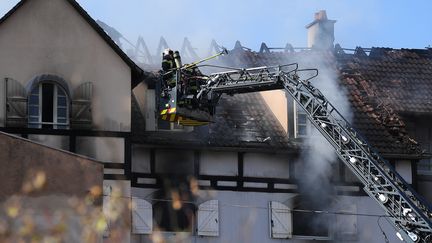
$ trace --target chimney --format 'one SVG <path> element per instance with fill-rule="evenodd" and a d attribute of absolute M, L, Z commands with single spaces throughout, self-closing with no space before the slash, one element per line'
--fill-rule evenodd
<path fill-rule="evenodd" d="M 325 49 L 323 50 L 333 48 L 334 38 L 334 25 L 337 20 L 328 20 L 325 9 L 315 13 L 314 21 L 306 26 L 308 30 L 308 47 L 310 48 Z"/>

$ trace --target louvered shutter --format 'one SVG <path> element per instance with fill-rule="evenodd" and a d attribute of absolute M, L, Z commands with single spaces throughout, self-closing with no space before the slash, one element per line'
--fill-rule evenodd
<path fill-rule="evenodd" d="M 92 83 L 88 82 L 82 84 L 74 90 L 72 101 L 71 120 L 71 124 L 72 128 L 81 129 L 91 129 L 92 125 L 92 119 L 91 104 L 93 92 L 92 93 L 93 87 Z"/>
<path fill-rule="evenodd" d="M 6 88 L 6 126 L 13 127 L 25 127 L 27 124 L 27 93 L 24 87 L 17 81 L 10 78 L 5 78 Z"/>
<path fill-rule="evenodd" d="M 210 200 L 199 205 L 198 210 L 198 235 L 203 236 L 218 236 L 219 234 L 219 217 L 218 200 Z"/>
<path fill-rule="evenodd" d="M 292 237 L 292 214 L 290 208 L 283 204 L 278 202 L 271 201 L 269 204 L 270 227 L 270 234 L 271 238 L 281 239 L 290 238 Z"/>
<path fill-rule="evenodd" d="M 153 229 L 152 204 L 142 199 L 133 197 L 132 200 L 132 233 L 137 234 L 151 234 Z"/>

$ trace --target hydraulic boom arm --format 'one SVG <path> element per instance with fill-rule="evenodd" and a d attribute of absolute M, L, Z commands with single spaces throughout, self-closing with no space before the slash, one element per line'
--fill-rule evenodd
<path fill-rule="evenodd" d="M 208 83 L 204 85 L 197 96 L 218 97 L 223 93 L 230 94 L 253 92 L 266 90 L 283 89 L 290 94 L 300 107 L 304 109 L 310 121 L 334 148 L 338 156 L 350 169 L 364 185 L 364 191 L 380 205 L 386 212 L 387 218 L 396 229 L 398 237 L 408 242 L 432 243 L 432 211 L 429 205 L 420 198 L 417 194 L 386 160 L 380 157 L 354 129 L 349 123 L 323 95 L 319 90 L 315 88 L 308 81 L 318 75 L 318 71 L 310 78 L 306 80 L 301 80 L 298 75 L 301 71 L 314 71 L 312 70 L 299 70 L 297 64 L 290 64 L 285 66 L 262 67 L 247 69 L 237 69 L 230 71 L 210 74 Z M 216 103 L 219 99 L 214 99 Z"/>

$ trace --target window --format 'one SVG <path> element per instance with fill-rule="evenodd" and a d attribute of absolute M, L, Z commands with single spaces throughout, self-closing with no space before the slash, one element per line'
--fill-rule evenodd
<path fill-rule="evenodd" d="M 68 105 L 69 101 L 65 91 L 57 84 L 50 82 L 42 82 L 33 88 L 29 94 L 28 103 L 28 126 L 31 128 L 43 128 L 66 129 L 69 127 L 69 107 Z"/>
<path fill-rule="evenodd" d="M 310 123 L 304 110 L 297 104 L 295 104 L 295 110 L 294 108 L 295 118 L 295 137 L 297 138 L 301 137 L 305 137 L 309 135 L 310 133 Z"/>
<path fill-rule="evenodd" d="M 153 208 L 153 218 L 156 225 L 161 231 L 170 232 L 192 232 L 196 212 L 196 208 L 193 202 L 194 198 L 190 189 L 188 180 L 184 178 L 185 176 L 177 176 L 171 175 L 169 179 L 163 179 L 163 188 L 155 193 Z"/>
<path fill-rule="evenodd" d="M 302 195 L 294 198 L 294 208 L 292 214 L 293 235 L 298 239 L 319 240 L 330 240 L 331 236 L 330 230 L 330 226 L 332 221 L 331 215 L 324 213 L 318 213 L 315 211 L 325 211 L 330 204 L 330 198 L 319 197 L 322 195 L 316 195 L 319 199 L 315 198 L 315 196 L 309 195 Z"/>
<path fill-rule="evenodd" d="M 319 240 L 330 240 L 330 231 L 329 227 L 331 220 L 330 215 L 324 214 L 314 213 L 315 210 L 323 210 L 319 207 L 316 208 L 309 204 L 299 205 L 293 209 L 293 234 L 296 238 L 300 239 Z"/>

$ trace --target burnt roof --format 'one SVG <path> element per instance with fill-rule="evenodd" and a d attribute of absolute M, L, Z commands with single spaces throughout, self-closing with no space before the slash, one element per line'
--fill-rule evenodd
<path fill-rule="evenodd" d="M 74 8 L 86 21 L 102 38 L 125 63 L 131 68 L 132 74 L 132 87 L 134 87 L 141 82 L 145 75 L 143 70 L 131 60 L 111 38 L 97 23 L 79 4 L 79 3 L 74 0 L 65 0 L 71 4 Z M 9 11 L 0 19 L 0 25 L 8 19 L 12 15 L 23 5 L 30 0 L 21 0 Z"/>
<path fill-rule="evenodd" d="M 279 65 L 297 62 L 301 68 L 317 68 L 324 67 L 334 71 L 339 86 L 346 91 L 348 99 L 353 111 L 352 125 L 375 149 L 387 158 L 419 158 L 423 155 L 416 141 L 407 134 L 404 118 L 404 114 L 432 114 L 432 50 L 377 48 L 366 49 L 357 48 L 353 54 L 348 54 L 342 50 L 316 50 L 312 49 L 297 51 L 269 51 L 255 52 L 243 47 L 238 43 L 237 47 L 228 54 L 212 62 L 216 64 L 234 67 L 249 67 Z M 224 97 L 219 104 L 215 123 L 209 126 L 206 146 L 251 146 L 246 143 L 248 137 L 264 138 L 271 134 L 277 137 L 276 144 L 267 144 L 273 146 L 288 147 L 296 145 L 287 138 L 287 136 L 271 113 L 259 94 L 250 93 L 228 97 Z M 249 124 L 250 128 L 245 128 L 240 124 Z M 185 142 L 180 138 L 179 143 Z M 167 140 L 173 138 L 168 135 Z M 262 117 L 258 114 L 267 114 Z M 175 144 L 175 140 L 169 142 Z"/>
<path fill-rule="evenodd" d="M 256 93 L 251 93 L 232 96 L 222 96 L 216 112 L 214 123 L 205 126 L 195 127 L 192 132 L 167 131 L 145 131 L 145 120 L 138 107 L 135 97 L 132 100 L 132 143 L 147 144 L 154 146 L 160 146 L 196 148 L 244 149 L 252 149 L 277 152 L 297 152 L 298 148 L 298 142 L 288 140 L 287 134 L 266 105 L 260 94 Z"/>

